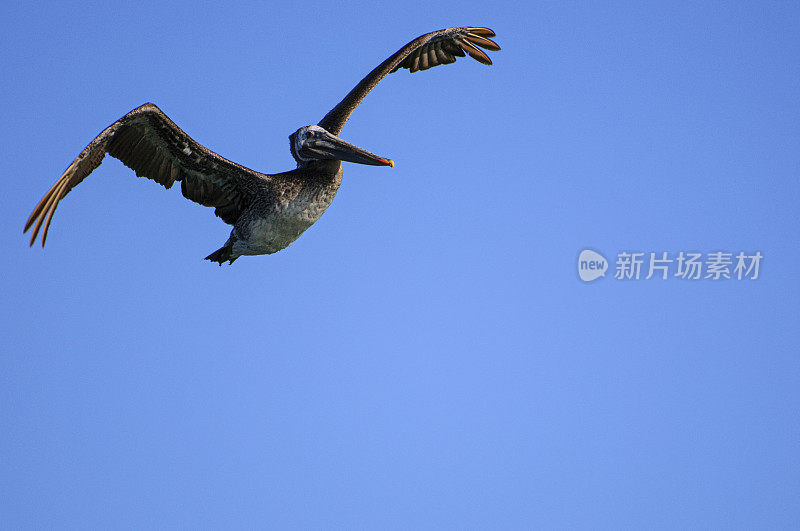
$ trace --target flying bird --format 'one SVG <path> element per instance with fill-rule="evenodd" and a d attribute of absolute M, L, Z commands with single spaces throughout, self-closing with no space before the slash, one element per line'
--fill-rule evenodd
<path fill-rule="evenodd" d="M 180 182 L 183 196 L 199 204 L 215 208 L 215 214 L 233 227 L 229 238 L 222 247 L 205 258 L 221 265 L 226 261 L 232 264 L 239 256 L 271 254 L 287 247 L 320 218 L 333 200 L 342 182 L 342 161 L 379 166 L 395 166 L 393 161 L 346 142 L 338 136 L 351 114 L 371 90 L 386 76 L 402 68 L 415 72 L 455 62 L 457 57 L 469 56 L 481 63 L 491 65 L 492 61 L 482 49 L 497 51 L 501 49 L 491 38 L 496 34 L 486 27 L 454 27 L 425 34 L 410 42 L 384 61 L 359 82 L 318 124 L 301 127 L 290 135 L 290 150 L 297 164 L 296 169 L 276 174 L 263 174 L 223 158 L 195 141 L 154 104 L 147 103 L 131 111 L 101 132 L 74 160 L 36 206 L 25 224 L 24 233 L 33 228 L 30 245 L 34 244 L 41 230 L 41 241 L 44 246 L 53 215 L 61 199 L 100 165 L 106 153 L 120 160 L 140 177 L 147 177 L 169 189 L 176 181 Z"/>

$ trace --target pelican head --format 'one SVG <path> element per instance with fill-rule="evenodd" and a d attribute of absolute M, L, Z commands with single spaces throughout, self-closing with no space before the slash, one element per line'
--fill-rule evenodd
<path fill-rule="evenodd" d="M 300 128 L 289 137 L 292 155 L 300 163 L 305 163 L 314 160 L 339 160 L 362 164 L 394 167 L 394 161 L 376 155 L 343 140 L 317 125 L 309 125 Z"/>

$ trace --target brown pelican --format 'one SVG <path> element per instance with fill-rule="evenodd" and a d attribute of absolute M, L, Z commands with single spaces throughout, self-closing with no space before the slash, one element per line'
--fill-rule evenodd
<path fill-rule="evenodd" d="M 232 263 L 241 255 L 257 255 L 274 253 L 290 245 L 323 214 L 333 200 L 342 182 L 342 161 L 379 166 L 394 166 L 393 161 L 352 145 L 338 137 L 349 116 L 372 89 L 388 74 L 404 67 L 412 72 L 454 62 L 466 54 L 486 65 L 493 64 L 482 48 L 496 52 L 500 47 L 489 38 L 496 34 L 488 28 L 472 27 L 455 27 L 425 34 L 408 43 L 369 73 L 318 124 L 301 127 L 289 137 L 291 152 L 297 164 L 296 169 L 278 174 L 262 174 L 225 159 L 196 142 L 176 125 L 154 104 L 148 103 L 136 108 L 102 131 L 75 159 L 37 205 L 26 222 L 24 233 L 32 227 L 31 247 L 42 229 L 42 247 L 45 242 L 52 217 L 61 199 L 96 168 L 107 153 L 135 171 L 137 176 L 149 178 L 168 188 L 180 180 L 183 196 L 204 206 L 214 207 L 216 215 L 233 228 L 226 244 L 205 259 L 221 264 L 225 261 Z"/>

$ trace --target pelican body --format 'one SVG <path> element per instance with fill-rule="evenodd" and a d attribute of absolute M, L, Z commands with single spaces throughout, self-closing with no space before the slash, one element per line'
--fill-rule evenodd
<path fill-rule="evenodd" d="M 179 180 L 183 196 L 204 206 L 214 207 L 216 215 L 233 228 L 226 244 L 205 259 L 221 264 L 226 261 L 232 264 L 239 256 L 271 254 L 288 247 L 307 229 L 319 219 L 332 202 L 342 182 L 342 161 L 379 166 L 394 166 L 393 161 L 346 142 L 338 136 L 351 114 L 369 92 L 388 74 L 404 68 L 412 72 L 454 62 L 467 54 L 481 63 L 491 65 L 491 60 L 481 48 L 493 51 L 501 49 L 490 38 L 496 34 L 488 28 L 454 27 L 422 35 L 399 50 L 362 79 L 318 124 L 301 127 L 290 136 L 290 149 L 297 165 L 295 169 L 277 174 L 260 173 L 230 161 L 199 144 L 177 126 L 155 104 L 147 103 L 131 111 L 102 131 L 69 166 L 34 209 L 27 221 L 24 231 L 33 228 L 30 244 L 34 243 L 41 231 L 41 241 L 44 246 L 53 215 L 61 199 L 100 165 L 106 153 L 120 160 L 139 176 L 154 180 L 168 189 Z"/>

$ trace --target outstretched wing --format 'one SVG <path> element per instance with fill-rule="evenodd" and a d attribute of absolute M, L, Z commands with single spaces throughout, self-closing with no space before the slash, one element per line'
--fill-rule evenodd
<path fill-rule="evenodd" d="M 490 28 L 456 27 L 441 30 L 423 35 L 412 41 L 383 62 L 358 83 L 354 89 L 317 124 L 335 135 L 339 134 L 351 114 L 364 98 L 385 76 L 402 68 L 406 68 L 413 72 L 430 68 L 442 64 L 455 63 L 455 58 L 465 56 L 465 52 L 481 63 L 491 65 L 491 60 L 481 47 L 491 51 L 499 51 L 500 47 L 489 38 L 496 35 Z"/>
<path fill-rule="evenodd" d="M 154 104 L 148 103 L 133 110 L 101 132 L 75 159 L 33 210 L 25 225 L 25 232 L 34 226 L 30 244 L 34 243 L 41 228 L 43 247 L 53 215 L 61 199 L 100 165 L 106 153 L 120 160 L 140 177 L 147 177 L 169 189 L 176 181 L 180 181 L 183 196 L 204 206 L 215 207 L 215 214 L 228 224 L 234 224 L 251 200 L 263 175 L 225 159 L 196 142 L 177 126 Z"/>

